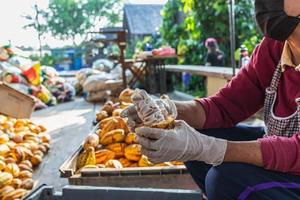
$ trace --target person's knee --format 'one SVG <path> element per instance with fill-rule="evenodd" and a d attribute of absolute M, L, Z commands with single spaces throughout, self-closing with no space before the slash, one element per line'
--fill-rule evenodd
<path fill-rule="evenodd" d="M 204 184 L 206 175 L 210 167 L 211 166 L 209 166 L 202 162 L 196 161 L 189 161 L 184 163 L 189 172 L 193 178 L 195 182 L 199 187 L 200 188 L 205 191 Z"/>
<path fill-rule="evenodd" d="M 225 191 L 222 190 L 225 183 L 224 174 L 225 176 L 225 170 L 224 172 L 223 167 L 222 165 L 217 168 L 218 167 L 212 167 L 209 171 L 206 177 L 205 183 L 206 193 L 210 200 L 218 199 L 222 199 L 221 197 L 222 195 Z"/>
<path fill-rule="evenodd" d="M 209 171 L 206 177 L 205 183 L 206 193 L 208 197 L 209 200 L 226 199 L 231 198 L 233 193 L 234 193 L 233 188 L 235 188 L 234 184 L 234 180 L 232 179 L 234 176 L 233 169 L 233 165 L 229 164 L 223 164 L 221 165 L 216 167 L 212 167 Z"/>

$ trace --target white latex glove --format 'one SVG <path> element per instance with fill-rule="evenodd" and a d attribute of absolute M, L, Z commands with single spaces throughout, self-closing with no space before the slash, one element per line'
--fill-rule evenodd
<path fill-rule="evenodd" d="M 227 146 L 227 141 L 225 140 L 207 136 L 200 133 L 191 127 L 185 122 L 181 120 L 175 122 L 175 128 L 170 130 L 161 129 L 144 127 L 136 129 L 137 138 L 137 142 L 142 145 L 142 153 L 148 157 L 152 163 L 159 163 L 171 161 L 179 161 L 183 162 L 190 161 L 203 161 L 208 164 L 214 165 L 215 166 L 220 164 L 223 162 Z"/>
<path fill-rule="evenodd" d="M 177 110 L 175 105 L 174 102 L 168 99 L 156 99 L 158 100 L 153 99 L 150 95 L 148 95 L 146 91 L 142 90 L 136 89 L 133 95 L 132 96 L 132 100 L 134 105 L 129 107 L 126 109 L 121 113 L 121 117 L 127 117 L 128 119 L 127 123 L 129 127 L 129 128 L 133 129 L 138 126 L 140 125 L 144 125 L 149 126 L 156 124 L 164 120 L 169 116 L 171 116 L 174 118 L 178 117 L 177 116 Z"/>

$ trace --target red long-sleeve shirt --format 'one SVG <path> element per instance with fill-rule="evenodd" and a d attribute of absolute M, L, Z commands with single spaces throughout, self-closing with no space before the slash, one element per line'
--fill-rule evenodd
<path fill-rule="evenodd" d="M 246 119 L 258 111 L 263 107 L 265 95 L 265 89 L 270 86 L 270 83 L 281 57 L 283 51 L 284 43 L 278 42 L 269 38 L 264 38 L 260 45 L 256 48 L 252 56 L 249 64 L 241 69 L 237 75 L 222 89 L 216 94 L 208 98 L 198 100 L 202 105 L 206 114 L 206 120 L 204 128 L 220 128 L 231 127 Z M 300 133 L 291 138 L 277 137 L 267 137 L 259 140 L 262 152 L 264 165 L 266 169 L 274 170 L 283 172 L 300 173 Z M 277 98 L 274 110 L 275 115 L 282 117 L 290 116 L 297 109 L 296 98 L 300 97 L 300 72 L 295 71 L 295 68 L 287 67 L 282 76 L 279 84 Z"/>

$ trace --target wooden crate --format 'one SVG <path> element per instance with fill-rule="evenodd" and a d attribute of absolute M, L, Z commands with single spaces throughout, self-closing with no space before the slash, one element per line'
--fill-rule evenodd
<path fill-rule="evenodd" d="M 103 168 L 95 169 L 87 169 L 81 170 L 81 172 L 76 174 L 76 162 L 79 155 L 83 150 L 82 144 L 72 156 L 65 161 L 60 168 L 60 173 L 61 177 L 68 179 L 70 185 L 83 185 L 94 186 L 117 187 L 127 187 L 150 188 L 177 189 L 186 189 L 195 190 L 199 189 L 187 170 L 184 166 L 153 167 L 140 167 L 117 169 L 107 169 Z M 98 128 L 97 124 L 90 134 L 94 134 Z"/>
<path fill-rule="evenodd" d="M 0 100 L 1 104 L 0 109 L 0 113 L 5 115 L 19 119 L 20 118 L 30 118 L 31 115 L 34 109 L 35 102 L 34 101 L 31 97 L 15 89 L 4 83 L 0 82 Z"/>

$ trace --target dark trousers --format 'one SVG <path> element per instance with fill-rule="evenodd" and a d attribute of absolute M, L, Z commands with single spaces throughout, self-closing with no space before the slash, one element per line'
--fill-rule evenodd
<path fill-rule="evenodd" d="M 268 199 L 273 200 L 293 200 L 300 199 L 300 176 L 293 175 L 266 170 L 262 168 L 247 164 L 235 163 L 225 163 L 215 167 L 213 167 L 202 162 L 196 161 L 186 162 L 185 164 L 197 184 L 206 194 L 209 200 L 226 200 L 230 199 L 249 200 L 264 200 Z M 263 137 L 264 133 L 264 127 L 252 127 L 239 125 L 234 128 L 202 130 L 198 132 L 208 135 L 233 141 L 251 141 Z"/>

